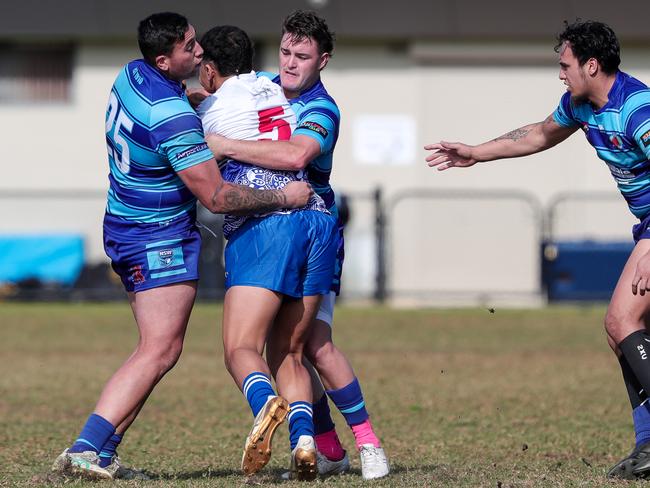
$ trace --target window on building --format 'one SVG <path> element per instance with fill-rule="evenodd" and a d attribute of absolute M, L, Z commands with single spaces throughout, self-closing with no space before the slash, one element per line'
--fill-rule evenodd
<path fill-rule="evenodd" d="M 30 44 L 16 43 L 14 44 L 0 44 L 0 103 L 49 102 L 65 102 L 70 101 L 74 50 L 72 44 Z"/>

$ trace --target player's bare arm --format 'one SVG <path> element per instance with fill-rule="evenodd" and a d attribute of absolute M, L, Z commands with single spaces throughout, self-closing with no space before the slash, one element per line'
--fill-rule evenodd
<path fill-rule="evenodd" d="M 224 182 L 221 176 L 215 160 L 210 160 L 178 172 L 179 177 L 205 207 L 213 213 L 227 213 L 235 215 L 244 215 L 261 213 L 284 208 L 297 208 L 306 205 L 313 192 L 311 186 L 305 182 L 290 182 L 280 190 L 257 190 L 245 186 Z"/>
<path fill-rule="evenodd" d="M 275 141 L 271 140 L 251 141 L 229 139 L 215 134 L 208 134 L 205 140 L 218 161 L 226 158 L 257 165 L 268 169 L 297 171 L 303 169 L 321 153 L 320 144 L 312 137 L 301 135 L 292 136 L 289 141 Z"/>
<path fill-rule="evenodd" d="M 527 125 L 511 131 L 492 140 L 475 146 L 471 146 L 460 142 L 449 142 L 443 141 L 425 146 L 425 150 L 432 151 L 425 159 L 430 167 L 436 167 L 440 171 L 455 167 L 469 167 L 479 162 L 484 162 L 501 159 L 520 157 L 536 153 L 550 148 L 569 137 L 578 128 L 574 127 L 563 127 L 556 122 L 551 114 L 543 121 Z"/>

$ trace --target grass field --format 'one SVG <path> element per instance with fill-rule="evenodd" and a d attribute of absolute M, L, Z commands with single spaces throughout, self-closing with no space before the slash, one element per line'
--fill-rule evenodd
<path fill-rule="evenodd" d="M 371 483 L 375 486 L 491 486 L 495 487 L 570 486 L 632 486 L 636 484 L 605 480 L 606 468 L 629 450 L 633 442 L 629 407 L 617 363 L 606 345 L 602 325 L 603 308 L 554 308 L 533 311 L 443 310 L 404 311 L 381 308 L 338 308 L 334 338 L 350 357 L 361 380 L 369 410 L 389 456 L 393 471 L 391 477 Z M 0 486 L 58 484 L 45 477 L 53 458 L 74 439 L 93 406 L 104 382 L 130 351 L 137 337 L 129 307 L 125 304 L 0 304 Z M 154 482 L 115 482 L 125 486 L 238 486 L 246 483 L 238 471 L 242 444 L 251 422 L 249 410 L 224 368 L 220 338 L 220 307 L 198 304 L 191 319 L 185 349 L 178 366 L 160 383 L 120 448 L 122 459 L 155 475 Z M 249 485 L 299 485 L 280 481 L 280 474 L 288 463 L 288 443 L 284 427 L 276 435 L 273 460 Z M 329 486 L 368 486 L 360 477 L 358 459 L 355 455 L 352 474 L 324 481 Z M 353 438 L 337 412 L 335 419 L 344 444 L 352 449 Z M 67 480 L 70 486 L 98 485 Z"/>

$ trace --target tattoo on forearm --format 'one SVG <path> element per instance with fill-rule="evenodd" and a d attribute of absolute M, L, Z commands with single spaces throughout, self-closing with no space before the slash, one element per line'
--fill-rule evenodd
<path fill-rule="evenodd" d="M 239 215 L 262 213 L 282 208 L 286 208 L 287 204 L 287 200 L 285 194 L 279 190 L 257 190 L 239 185 L 224 185 L 220 191 L 223 192 L 224 213 L 229 213 Z M 215 201 L 218 197 L 218 191 L 214 196 Z"/>
<path fill-rule="evenodd" d="M 493 141 L 504 140 L 510 140 L 517 141 L 525 136 L 531 131 L 531 127 L 525 127 L 516 129 L 498 137 Z"/>

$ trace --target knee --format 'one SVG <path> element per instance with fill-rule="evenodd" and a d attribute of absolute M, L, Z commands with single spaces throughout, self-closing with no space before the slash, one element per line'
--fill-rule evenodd
<path fill-rule="evenodd" d="M 620 343 L 623 339 L 637 328 L 624 314 L 614 309 L 608 309 L 608 310 L 605 316 L 604 323 L 605 330 L 608 336 L 608 341 L 611 347 L 612 342 L 616 344 Z"/>
<path fill-rule="evenodd" d="M 305 353 L 305 355 L 310 362 L 317 368 L 331 360 L 335 355 L 337 350 L 332 342 L 330 341 L 320 344 L 308 344 Z"/>
<path fill-rule="evenodd" d="M 145 348 L 144 352 L 147 357 L 147 361 L 151 364 L 154 365 L 159 378 L 161 377 L 174 367 L 181 355 L 183 346 L 183 340 L 175 340 L 170 343 L 161 343 L 151 347 Z"/>

